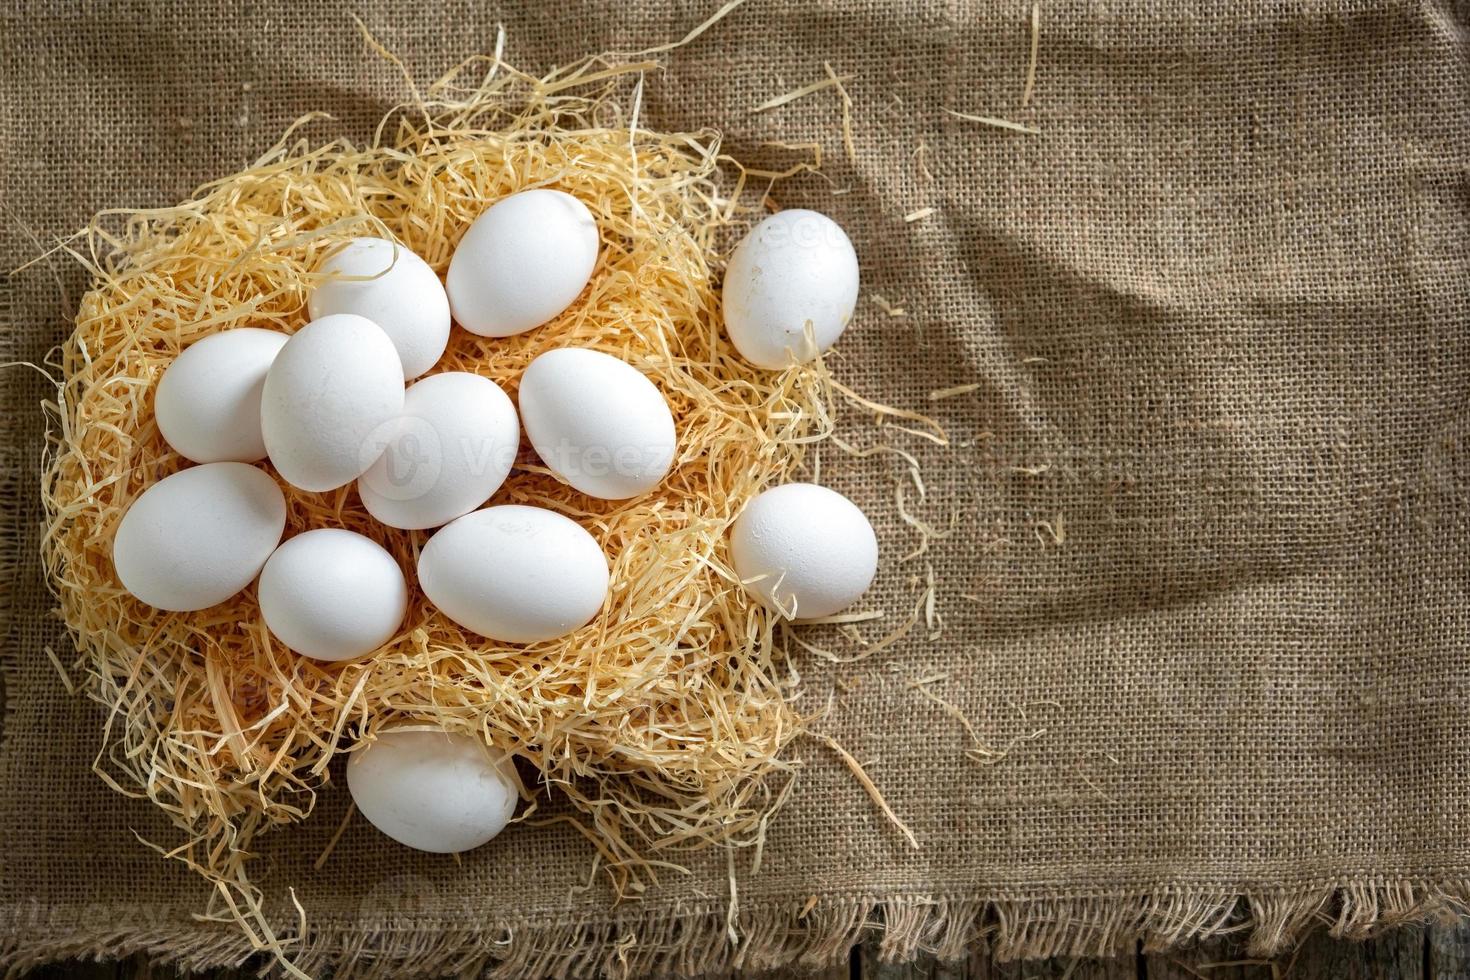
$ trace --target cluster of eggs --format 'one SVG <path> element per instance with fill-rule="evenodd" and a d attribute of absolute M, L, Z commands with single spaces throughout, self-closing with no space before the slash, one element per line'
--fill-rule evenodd
<path fill-rule="evenodd" d="M 150 486 L 125 513 L 112 543 L 115 572 L 129 594 L 162 610 L 194 611 L 225 601 L 255 581 L 262 620 L 273 637 L 299 655 L 330 662 L 366 656 L 390 642 L 401 630 L 410 594 L 398 561 L 372 539 L 342 528 L 316 527 L 283 541 L 287 505 L 276 479 L 255 464 L 267 459 L 280 479 L 304 491 L 327 492 L 353 483 L 367 513 L 390 528 L 434 531 L 420 551 L 415 575 L 423 596 L 464 630 L 504 643 L 529 644 L 561 637 L 594 619 L 609 593 L 609 564 L 597 540 L 576 521 L 543 507 L 486 504 L 512 472 L 523 428 L 532 448 L 555 477 L 590 496 L 617 501 L 648 493 L 670 472 L 678 449 L 672 412 L 658 388 L 636 368 L 611 355 L 576 347 L 553 348 L 534 359 L 520 377 L 517 406 L 491 379 L 459 370 L 428 374 L 446 351 L 452 323 L 483 337 L 506 337 L 539 327 L 569 308 L 591 279 L 600 249 L 596 220 L 581 201 L 559 190 L 537 189 L 508 196 L 477 217 L 456 248 L 444 282 L 422 258 L 388 239 L 355 238 L 328 252 L 308 301 L 309 323 L 293 334 L 242 327 L 210 335 L 185 349 L 166 370 L 155 392 L 155 420 L 167 444 L 194 464 Z M 832 345 L 851 317 L 858 294 L 858 259 L 843 229 L 817 212 L 788 209 L 761 221 L 731 255 L 722 292 L 727 333 L 742 358 L 775 370 L 810 359 Z M 517 798 L 514 766 L 475 739 L 418 724 L 386 729 L 348 763 L 348 786 L 361 812 L 389 836 L 419 849 L 455 853 L 489 840 L 509 821 Z M 869 521 L 847 498 L 817 484 L 793 483 L 768 489 L 747 504 L 730 529 L 730 560 L 746 588 L 763 604 L 789 619 L 835 615 L 865 592 L 876 571 L 877 541 Z"/>

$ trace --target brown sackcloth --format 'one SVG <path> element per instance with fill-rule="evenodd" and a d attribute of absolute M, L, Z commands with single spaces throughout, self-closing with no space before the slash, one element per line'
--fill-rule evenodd
<path fill-rule="evenodd" d="M 825 729 L 853 751 L 922 846 L 912 851 L 826 744 L 806 739 L 794 802 L 771 823 L 758 874 L 740 851 L 734 916 L 725 854 L 712 850 L 615 910 L 588 843 L 566 826 L 518 827 L 458 862 L 402 850 L 356 819 L 320 872 L 311 867 L 345 812 L 340 781 L 304 826 L 263 838 L 255 872 L 284 935 L 294 934 L 293 887 L 310 925 L 294 946 L 307 969 L 534 973 L 690 970 L 834 961 L 869 928 L 882 927 L 889 955 L 987 942 L 1002 956 L 1113 952 L 1139 939 L 1162 946 L 1245 924 L 1259 952 L 1280 949 L 1317 920 L 1355 936 L 1470 899 L 1470 454 L 1470 7 L 1430 2 L 1211 3 L 1044 0 L 1033 105 L 1019 109 L 1031 38 L 1029 2 L 797 4 L 750 0 L 647 78 L 643 124 L 667 130 L 721 127 L 732 155 L 772 166 L 801 156 L 767 143 L 821 141 L 829 180 L 807 175 L 779 188 L 779 204 L 823 209 L 849 229 L 862 261 L 864 299 L 834 363 L 840 379 L 889 404 L 935 413 L 954 437 L 949 451 L 890 429 L 890 441 L 918 458 L 929 497 L 905 505 L 950 536 L 904 562 L 916 539 L 893 504 L 904 461 L 825 454 L 823 476 L 874 515 L 885 556 L 869 637 L 904 621 L 934 576 L 933 616 L 876 658 L 845 666 L 805 663 L 811 709 L 838 693 Z M 590 51 L 634 50 L 680 38 L 716 10 L 715 0 L 529 3 L 5 2 L 0 37 L 4 268 L 10 271 L 103 208 L 166 205 L 247 163 L 307 110 L 334 114 L 308 134 L 361 136 L 407 92 L 395 68 L 365 48 L 353 12 L 425 82 L 508 32 L 507 61 L 540 74 Z M 4 369 L 7 629 L 3 647 L 6 715 L 0 757 L 0 960 L 22 966 L 64 956 L 148 951 L 196 966 L 241 961 L 250 948 L 234 924 L 194 921 L 209 897 L 199 878 L 138 842 L 180 842 L 149 802 L 121 798 L 90 771 L 105 714 L 67 691 L 44 649 L 72 666 L 37 564 L 43 379 L 25 367 Z M 68 331 L 65 308 L 87 285 L 74 262 L 58 254 L 5 281 L 2 359 L 37 361 Z M 825 77 L 824 60 L 850 81 L 856 162 L 847 161 L 834 89 L 755 115 L 758 103 Z M 1028 122 L 1035 136 L 958 119 L 945 109 Z M 983 743 L 910 681 L 962 711 Z M 849 437 L 870 442 L 874 430 L 848 411 Z M 974 389 L 932 402 L 929 391 L 964 385 Z"/>

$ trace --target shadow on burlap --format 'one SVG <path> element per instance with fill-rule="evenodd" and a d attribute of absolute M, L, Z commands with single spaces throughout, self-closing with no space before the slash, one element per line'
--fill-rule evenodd
<path fill-rule="evenodd" d="M 921 516 L 955 533 L 904 563 L 914 539 L 892 504 L 901 461 L 824 459 L 824 477 L 874 515 L 887 563 L 871 601 L 897 622 L 935 581 L 935 616 L 878 658 L 846 666 L 807 665 L 810 707 L 838 694 L 829 728 L 858 757 L 923 846 L 912 851 L 823 744 L 809 741 L 793 804 L 772 823 L 759 875 L 740 852 L 734 918 L 724 855 L 711 852 L 614 911 L 601 880 L 587 888 L 592 849 L 569 828 L 518 829 L 456 861 L 401 850 L 356 820 L 320 872 L 312 867 L 345 811 L 340 787 L 300 829 L 264 840 L 256 874 L 288 933 L 292 887 L 311 917 L 297 948 L 307 969 L 550 972 L 696 970 L 834 961 L 872 927 L 892 956 L 990 943 L 999 956 L 1105 953 L 1247 927 L 1257 952 L 1279 950 L 1315 921 L 1351 936 L 1425 916 L 1470 897 L 1470 743 L 1464 737 L 1470 670 L 1470 498 L 1466 382 L 1470 366 L 1470 11 L 1434 3 L 1312 3 L 1290 12 L 1168 0 L 1144 6 L 1045 0 L 1034 106 L 1018 110 L 1029 45 L 1029 4 L 783 4 L 750 0 L 648 78 L 643 124 L 669 130 L 719 126 L 734 156 L 774 164 L 795 155 L 767 143 L 821 141 L 830 180 L 808 175 L 780 187 L 779 203 L 823 209 L 850 230 L 862 261 L 865 298 L 833 364 L 840 378 L 884 402 L 936 414 L 955 439 L 949 451 L 912 439 L 929 491 Z M 5 1 L 3 49 L 4 269 L 13 269 L 100 208 L 163 205 L 248 162 L 306 110 L 333 113 L 310 134 L 363 136 L 406 93 L 395 69 L 367 51 L 345 5 L 207 3 L 84 5 Z M 118 797 L 91 772 L 104 714 L 69 694 L 44 650 L 72 661 L 37 567 L 43 380 L 14 367 L 5 372 L 5 740 L 0 745 L 0 963 L 146 950 L 196 967 L 241 961 L 250 948 L 235 926 L 193 920 L 209 899 L 201 881 L 137 841 L 179 842 L 148 802 Z M 638 48 L 681 36 L 715 9 L 707 3 L 399 4 L 368 0 L 350 8 L 425 81 L 509 31 L 508 60 L 539 73 L 589 51 Z M 87 285 L 76 266 L 54 256 L 3 283 L 4 359 L 38 361 L 67 331 L 65 308 Z M 832 90 L 759 115 L 750 107 L 823 76 L 823 61 L 850 75 L 857 162 L 845 159 Z M 1027 121 L 1040 135 L 1010 133 L 947 116 L 944 108 Z M 920 679 L 968 718 L 993 754 L 980 752 L 955 716 L 908 683 Z M 929 391 L 971 384 L 974 390 L 931 403 Z"/>

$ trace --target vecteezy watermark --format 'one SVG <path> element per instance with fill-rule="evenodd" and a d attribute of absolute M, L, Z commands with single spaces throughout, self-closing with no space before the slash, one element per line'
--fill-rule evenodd
<path fill-rule="evenodd" d="M 359 917 L 364 926 L 381 926 L 399 921 L 420 919 L 441 911 L 442 897 L 440 888 L 426 877 L 412 873 L 403 873 L 379 880 L 363 897 L 359 906 Z"/>
<path fill-rule="evenodd" d="M 673 458 L 674 447 L 667 443 L 640 445 L 628 443 L 614 445 L 578 445 L 564 438 L 552 447 L 537 447 L 543 459 L 552 470 L 570 481 L 583 477 L 601 478 L 610 476 L 635 480 L 660 477 L 667 470 Z"/>
<path fill-rule="evenodd" d="M 483 437 L 446 438 L 429 420 L 415 416 L 407 416 L 379 425 L 363 443 L 359 455 L 359 463 L 367 467 L 362 477 L 363 484 L 371 491 L 386 500 L 405 501 L 419 499 L 434 489 L 447 469 L 457 476 L 477 478 L 492 470 L 507 473 L 514 461 L 518 448 L 517 443 Z"/>
<path fill-rule="evenodd" d="M 825 216 L 812 212 L 798 213 L 789 211 L 778 213 L 789 216 L 780 220 L 769 220 L 757 226 L 754 232 L 757 241 L 764 247 L 775 249 L 791 247 L 798 248 L 815 248 L 842 249 L 849 246 L 849 241 L 840 227 Z"/>
<path fill-rule="evenodd" d="M 363 442 L 359 451 L 359 464 L 364 470 L 362 481 L 372 492 L 387 500 L 406 501 L 420 498 L 436 485 L 443 470 L 444 448 L 437 429 L 427 421 L 418 417 L 406 416 L 385 422 L 376 427 Z"/>

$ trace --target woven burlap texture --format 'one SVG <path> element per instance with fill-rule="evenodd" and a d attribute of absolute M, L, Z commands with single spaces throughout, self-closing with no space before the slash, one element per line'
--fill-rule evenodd
<path fill-rule="evenodd" d="M 886 562 L 870 603 L 900 623 L 934 579 L 935 615 L 877 658 L 846 666 L 806 664 L 810 706 L 837 695 L 825 728 L 854 752 L 923 846 L 911 850 L 824 743 L 805 741 L 794 802 L 772 822 L 758 875 L 741 851 L 734 916 L 724 853 L 702 853 L 639 900 L 611 910 L 588 844 L 567 827 L 518 828 L 457 861 L 399 849 L 357 819 L 319 872 L 312 867 L 346 809 L 339 781 L 305 825 L 263 840 L 256 874 L 289 936 L 293 887 L 311 923 L 293 948 L 308 970 L 551 973 L 688 971 L 834 961 L 873 926 L 891 956 L 989 943 L 1000 956 L 1099 953 L 1186 941 L 1244 924 L 1258 952 L 1278 950 L 1319 920 L 1349 936 L 1415 918 L 1470 897 L 1470 663 L 1470 461 L 1466 449 L 1470 331 L 1470 10 L 1436 3 L 1134 4 L 1043 0 L 1035 99 L 1019 110 L 1029 50 L 1030 3 L 786 3 L 750 0 L 647 77 L 642 122 L 669 131 L 719 127 L 733 156 L 774 165 L 800 155 L 770 144 L 820 141 L 827 173 L 785 182 L 778 203 L 822 209 L 849 230 L 862 261 L 864 299 L 832 365 L 840 379 L 889 404 L 935 413 L 954 437 L 950 450 L 889 431 L 920 463 L 929 492 L 921 516 L 954 533 L 905 563 L 915 539 L 893 506 L 902 458 L 823 456 L 823 476 L 874 515 Z M 0 40 L 5 270 L 15 269 L 102 208 L 165 205 L 248 162 L 307 110 L 331 112 L 309 135 L 362 137 L 407 91 L 396 69 L 366 48 L 352 13 L 425 81 L 508 33 L 507 60 L 538 73 L 592 51 L 635 50 L 680 37 L 715 11 L 714 2 L 495 4 L 141 2 L 86 5 L 6 0 Z M 208 898 L 201 880 L 138 841 L 179 842 L 147 801 L 123 799 L 91 773 L 104 713 L 67 690 L 45 650 L 72 664 L 38 565 L 38 472 L 48 386 L 34 371 L 4 373 L 5 714 L 0 779 L 0 961 L 18 967 L 64 956 L 149 951 L 198 966 L 241 961 L 251 950 L 234 925 L 193 920 Z M 39 362 L 62 337 L 85 276 L 56 254 L 3 283 L 3 360 Z M 845 156 L 835 90 L 752 115 L 763 100 L 824 77 L 823 61 L 850 76 L 855 162 Z M 1040 133 L 1012 133 L 949 116 L 945 109 L 1024 120 Z M 927 689 L 965 713 L 993 755 L 982 754 L 957 718 L 909 684 L 928 677 Z M 849 412 L 848 435 L 861 443 L 872 431 Z M 971 384 L 974 390 L 931 402 L 929 391 Z"/>

